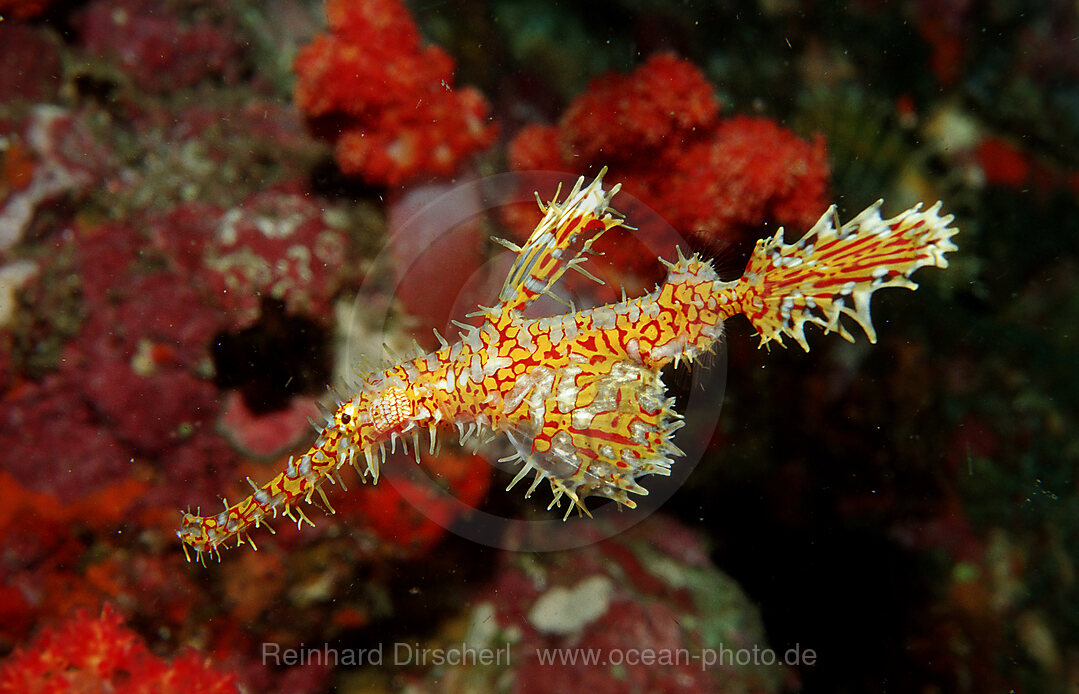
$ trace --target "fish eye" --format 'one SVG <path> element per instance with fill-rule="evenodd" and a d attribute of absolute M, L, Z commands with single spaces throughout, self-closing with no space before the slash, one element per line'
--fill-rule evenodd
<path fill-rule="evenodd" d="M 341 415 L 341 422 L 346 425 L 350 423 L 351 421 L 351 416 L 347 413 L 345 413 Z"/>

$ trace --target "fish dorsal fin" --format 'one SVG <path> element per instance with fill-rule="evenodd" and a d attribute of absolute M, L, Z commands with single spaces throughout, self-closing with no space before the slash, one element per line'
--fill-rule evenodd
<path fill-rule="evenodd" d="M 539 296 L 548 292 L 568 269 L 576 269 L 587 275 L 587 271 L 580 267 L 594 242 L 608 229 L 622 224 L 621 217 L 608 207 L 610 202 L 621 186 L 616 185 L 606 192 L 601 185 L 605 169 L 588 185 L 584 186 L 584 176 L 579 179 L 565 200 L 560 203 L 555 199 L 546 205 L 537 199 L 544 216 L 523 247 L 518 248 L 505 244 L 517 252 L 517 257 L 511 268 L 499 295 L 503 310 L 521 311 Z"/>
<path fill-rule="evenodd" d="M 946 253 L 958 250 L 950 239 L 959 231 L 950 225 L 953 215 L 940 215 L 940 202 L 924 211 L 920 204 L 886 220 L 879 215 L 882 201 L 878 201 L 841 227 L 833 205 L 797 243 L 787 244 L 782 241 L 782 228 L 774 237 L 758 241 L 742 278 L 723 290 L 724 302 L 735 312 L 745 313 L 760 335 L 762 344 L 789 336 L 808 352 L 804 329 L 806 323 L 813 323 L 853 341 L 853 336 L 839 321 L 844 313 L 859 324 L 873 343 L 877 340 L 870 314 L 870 299 L 873 292 L 884 287 L 896 286 L 914 289 L 917 285 L 908 278 L 914 271 L 924 266 L 947 267 Z"/>

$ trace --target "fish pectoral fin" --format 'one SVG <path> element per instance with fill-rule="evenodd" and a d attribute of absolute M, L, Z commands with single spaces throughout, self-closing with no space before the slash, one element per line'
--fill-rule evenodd
<path fill-rule="evenodd" d="M 544 413 L 539 430 L 531 423 L 508 433 L 517 453 L 506 460 L 521 461 L 522 467 L 510 487 L 535 470 L 535 476 L 526 496 L 530 495 L 544 478 L 548 480 L 557 502 L 564 495 L 576 506 L 585 510 L 584 499 L 589 496 L 600 496 L 612 499 L 629 508 L 637 506 L 628 494 L 646 495 L 648 491 L 637 480 L 646 475 L 669 475 L 673 457 L 682 453 L 670 438 L 681 425 L 680 416 L 673 411 L 674 399 L 668 398 L 658 370 L 628 361 L 615 361 L 605 370 L 577 372 L 555 383 L 551 396 L 544 401 Z"/>

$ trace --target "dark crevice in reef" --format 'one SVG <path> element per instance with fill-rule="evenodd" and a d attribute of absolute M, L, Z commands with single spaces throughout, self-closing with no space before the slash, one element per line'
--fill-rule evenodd
<path fill-rule="evenodd" d="M 332 372 L 329 345 L 329 333 L 325 328 L 307 318 L 288 314 L 282 301 L 263 298 L 260 319 L 254 325 L 234 333 L 221 333 L 213 340 L 212 355 L 216 373 L 215 382 L 219 387 L 238 389 L 251 412 L 261 414 L 282 409 L 295 394 L 320 392 L 330 380 Z"/>

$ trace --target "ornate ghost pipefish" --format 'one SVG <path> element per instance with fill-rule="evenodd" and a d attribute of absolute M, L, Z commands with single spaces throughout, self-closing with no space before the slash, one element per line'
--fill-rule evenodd
<path fill-rule="evenodd" d="M 439 336 L 441 348 L 359 378 L 354 395 L 329 412 L 313 446 L 265 485 L 254 484 L 250 496 L 210 517 L 184 513 L 177 537 L 201 559 L 231 539 L 250 542 L 248 531 L 280 513 L 300 523 L 312 524 L 298 504 L 317 493 L 332 513 L 321 483 L 340 479 L 337 471 L 348 463 L 377 484 L 386 444 L 411 443 L 418 459 L 419 434 L 426 430 L 434 453 L 437 428 L 456 427 L 463 440 L 482 433 L 507 435 L 522 466 L 508 489 L 534 471 L 526 497 L 546 478 L 555 497 L 549 508 L 568 498 L 566 517 L 575 507 L 587 515 L 586 496 L 602 496 L 634 508 L 630 494 L 648 494 L 637 479 L 650 474 L 669 475 L 674 456 L 683 454 L 671 440 L 681 423 L 661 379 L 660 369 L 670 362 L 691 361 L 720 345 L 725 319 L 744 313 L 760 335 L 762 345 L 788 336 L 808 352 L 804 329 L 807 322 L 854 340 L 839 318 L 849 316 L 876 342 L 869 310 L 871 294 L 882 287 L 916 288 L 909 275 L 922 266 L 948 267 L 945 254 L 956 250 L 952 215 L 940 216 L 940 202 L 925 211 L 918 205 L 886 220 L 880 216 L 881 200 L 841 226 L 834 204 L 797 243 L 785 244 L 780 229 L 773 237 L 758 241 L 742 276 L 734 282 L 720 281 L 710 262 L 695 255 L 667 263 L 667 280 L 644 297 L 537 319 L 524 318 L 524 309 L 572 269 L 592 277 L 582 266 L 595 240 L 624 221 L 608 205 L 620 186 L 604 191 L 601 174 L 588 185 L 580 178 L 564 202 L 539 203 L 544 216 L 523 247 L 499 240 L 518 255 L 493 307 L 479 309 L 480 326 L 468 326 L 452 345 Z"/>

